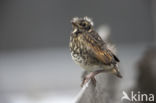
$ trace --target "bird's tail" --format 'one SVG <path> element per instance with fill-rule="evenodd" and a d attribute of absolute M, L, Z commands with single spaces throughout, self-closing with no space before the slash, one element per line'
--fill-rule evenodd
<path fill-rule="evenodd" d="M 115 67 L 114 69 L 113 67 L 112 73 L 118 77 L 121 78 L 123 77 L 119 71 L 117 67 Z"/>

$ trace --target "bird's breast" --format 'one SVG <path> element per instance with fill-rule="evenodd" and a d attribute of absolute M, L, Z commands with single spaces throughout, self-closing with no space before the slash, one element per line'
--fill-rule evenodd
<path fill-rule="evenodd" d="M 78 64 L 85 64 L 87 60 L 88 57 L 86 48 L 85 47 L 82 43 L 81 40 L 82 40 L 81 36 L 73 37 L 72 35 L 70 38 L 70 44 L 69 45 L 71 53 L 72 59 Z"/>

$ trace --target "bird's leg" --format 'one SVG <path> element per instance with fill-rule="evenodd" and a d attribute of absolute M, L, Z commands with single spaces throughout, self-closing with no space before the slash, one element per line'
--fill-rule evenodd
<path fill-rule="evenodd" d="M 95 76 L 96 75 L 100 73 L 106 71 L 104 70 L 99 70 L 92 72 L 87 75 L 83 80 L 83 81 L 81 85 L 82 88 L 84 84 L 86 84 L 90 79 L 92 81 L 93 85 L 97 86 L 96 85 L 96 81 Z"/>
<path fill-rule="evenodd" d="M 81 85 L 82 88 L 84 84 L 86 84 L 91 78 L 92 83 L 95 84 L 96 84 L 96 81 L 94 75 L 95 77 L 95 73 L 93 72 L 89 73 L 88 76 L 87 74 L 83 80 L 82 84 Z"/>

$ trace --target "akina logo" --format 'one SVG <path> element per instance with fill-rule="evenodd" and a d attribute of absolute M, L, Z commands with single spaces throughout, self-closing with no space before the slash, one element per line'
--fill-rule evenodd
<path fill-rule="evenodd" d="M 152 94 L 148 94 L 142 93 L 139 91 L 136 93 L 133 92 L 135 91 L 131 91 L 129 95 L 124 91 L 123 92 L 122 91 L 123 95 L 121 98 L 122 102 L 123 100 L 134 101 L 144 101 L 151 102 L 155 101 L 155 97 L 154 94 L 150 93 Z"/>

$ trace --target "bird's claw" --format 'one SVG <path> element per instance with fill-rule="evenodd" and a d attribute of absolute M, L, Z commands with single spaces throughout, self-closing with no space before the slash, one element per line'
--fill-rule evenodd
<path fill-rule="evenodd" d="M 88 82 L 89 82 L 90 79 L 92 83 L 95 87 L 96 85 L 96 80 L 94 76 L 96 76 L 92 73 L 91 73 L 85 77 L 82 82 L 81 87 L 82 87 Z"/>

